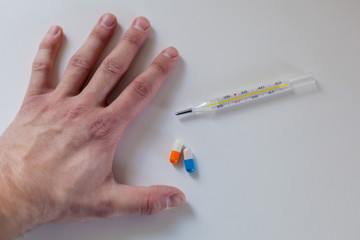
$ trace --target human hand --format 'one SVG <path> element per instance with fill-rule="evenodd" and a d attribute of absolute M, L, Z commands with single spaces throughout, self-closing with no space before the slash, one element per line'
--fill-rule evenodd
<path fill-rule="evenodd" d="M 126 72 L 138 51 L 145 41 L 150 32 L 150 23 L 143 17 L 136 18 L 122 40 L 101 64 L 87 85 L 83 88 L 85 82 L 97 59 L 109 41 L 117 25 L 115 16 L 109 14 L 102 16 L 85 42 L 71 59 L 60 82 L 56 88 L 51 88 L 52 67 L 63 38 L 62 28 L 53 25 L 42 41 L 34 62 L 29 86 L 21 108 L 15 119 L 0 138 L 0 239 L 10 238 L 38 224 L 51 221 L 56 222 L 83 220 L 96 217 L 104 217 L 133 214 L 154 214 L 164 209 L 182 205 L 185 201 L 185 195 L 179 190 L 169 186 L 138 187 L 125 185 L 115 182 L 112 170 L 112 162 L 117 144 L 127 126 L 132 120 L 149 102 L 156 93 L 167 76 L 173 69 L 179 58 L 177 49 L 170 47 L 161 52 L 147 69 L 137 77 L 133 81 L 111 104 L 106 105 L 106 98 Z"/>

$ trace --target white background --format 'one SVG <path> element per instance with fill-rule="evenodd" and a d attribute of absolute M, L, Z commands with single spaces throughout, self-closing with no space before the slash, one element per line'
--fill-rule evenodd
<path fill-rule="evenodd" d="M 358 240 L 360 236 L 360 191 L 359 184 L 360 102 L 358 92 L 360 85 L 360 0 L 279 0 L 165 1 L 106 0 L 2 1 L 0 9 L 0 107 L 1 111 L 0 130 L 4 130 L 14 117 L 20 105 L 27 86 L 32 62 L 39 42 L 51 24 L 58 24 L 63 27 L 66 38 L 57 63 L 55 79 L 59 79 L 71 55 L 82 43 L 101 14 L 112 11 L 117 17 L 120 25 L 108 51 L 113 47 L 136 16 L 144 15 L 152 22 L 153 30 L 134 65 L 120 86 L 119 91 L 148 65 L 158 52 L 171 44 L 180 50 L 182 59 L 157 96 L 129 127 L 119 144 L 114 163 L 114 172 L 119 181 L 135 185 L 168 184 L 182 189 L 187 197 L 187 204 L 180 208 L 163 212 L 153 216 L 134 216 L 77 223 L 45 224 L 25 234 L 21 239 L 31 240 L 40 239 L 158 239 L 213 239 L 282 240 L 295 239 Z M 300 96 L 289 96 L 212 115 L 205 115 L 181 119 L 174 116 L 174 112 L 220 94 L 304 72 L 313 72 L 320 84 L 320 91 Z M 171 145 L 180 137 L 194 152 L 198 169 L 193 176 L 188 174 L 181 165 L 174 168 L 168 161 Z"/>

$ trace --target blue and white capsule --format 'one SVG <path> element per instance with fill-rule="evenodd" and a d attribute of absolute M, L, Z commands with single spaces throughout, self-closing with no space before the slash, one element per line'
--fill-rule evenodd
<path fill-rule="evenodd" d="M 191 151 L 189 148 L 185 148 L 183 152 L 184 156 L 184 160 L 185 168 L 187 172 L 192 173 L 195 171 L 195 165 L 192 152 Z"/>

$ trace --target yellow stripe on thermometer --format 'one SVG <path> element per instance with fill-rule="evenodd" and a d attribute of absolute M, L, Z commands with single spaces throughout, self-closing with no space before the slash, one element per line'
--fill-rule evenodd
<path fill-rule="evenodd" d="M 300 89 L 305 89 L 305 87 L 313 87 L 316 85 L 316 81 L 311 73 L 308 74 L 297 76 L 287 79 L 278 81 L 274 83 L 266 85 L 263 85 L 253 89 L 240 91 L 236 92 L 206 101 L 196 106 L 186 109 L 182 111 L 176 112 L 176 115 L 181 115 L 194 112 L 204 112 L 213 111 L 224 108 L 237 105 L 248 102 L 260 99 L 272 95 L 284 93 L 290 91 L 296 92 Z"/>

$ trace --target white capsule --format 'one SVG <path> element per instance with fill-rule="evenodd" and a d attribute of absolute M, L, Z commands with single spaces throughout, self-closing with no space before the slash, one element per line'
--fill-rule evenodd
<path fill-rule="evenodd" d="M 183 146 L 183 142 L 180 140 L 176 140 L 173 146 L 172 150 L 174 151 L 181 152 Z"/>
<path fill-rule="evenodd" d="M 185 161 L 187 159 L 193 159 L 193 156 L 191 150 L 189 148 L 185 148 L 183 152 L 184 153 L 184 157 Z"/>

